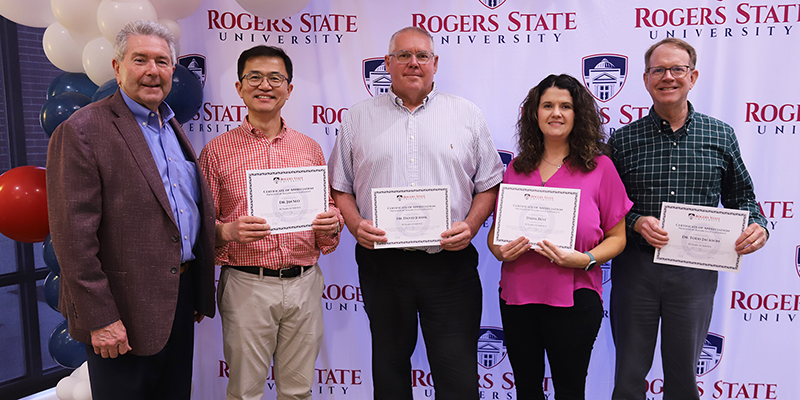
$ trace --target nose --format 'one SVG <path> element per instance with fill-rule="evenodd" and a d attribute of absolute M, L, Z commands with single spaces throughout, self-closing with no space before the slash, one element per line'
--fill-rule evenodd
<path fill-rule="evenodd" d="M 148 75 L 158 75 L 158 67 L 155 60 L 149 60 L 147 63 L 146 67 L 146 71 Z"/>

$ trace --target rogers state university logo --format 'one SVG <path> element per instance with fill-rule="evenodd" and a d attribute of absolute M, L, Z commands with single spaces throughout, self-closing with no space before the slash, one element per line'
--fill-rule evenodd
<path fill-rule="evenodd" d="M 719 363 L 722 358 L 725 338 L 721 335 L 709 332 L 704 343 L 697 365 L 696 375 L 699 377 L 711 372 Z"/>
<path fill-rule="evenodd" d="M 495 327 L 480 327 L 480 334 L 478 342 L 477 357 L 478 364 L 486 369 L 490 369 L 501 363 L 507 354 L 503 330 Z"/>
<path fill-rule="evenodd" d="M 602 102 L 607 102 L 616 96 L 625 84 L 628 73 L 628 61 L 627 56 L 615 54 L 596 54 L 587 56 L 582 59 L 582 67 L 584 83 L 593 97 Z"/>
<path fill-rule="evenodd" d="M 479 0 L 480 3 L 486 7 L 490 9 L 496 9 L 506 2 L 506 0 Z"/>
<path fill-rule="evenodd" d="M 384 57 L 376 57 L 363 60 L 362 63 L 362 77 L 367 90 L 372 97 L 389 92 L 391 84 L 391 78 L 389 73 L 386 69 Z"/>
<path fill-rule="evenodd" d="M 205 82 L 206 78 L 206 69 L 205 56 L 198 54 L 188 54 L 178 58 L 178 63 L 184 66 L 191 72 L 197 76 L 201 83 L 201 87 L 204 87 Z"/>

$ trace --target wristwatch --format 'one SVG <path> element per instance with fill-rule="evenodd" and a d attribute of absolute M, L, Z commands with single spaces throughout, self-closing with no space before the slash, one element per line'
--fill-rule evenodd
<path fill-rule="evenodd" d="M 590 257 L 590 261 L 589 262 L 584 269 L 586 271 L 591 271 L 594 267 L 596 263 L 596 260 L 594 256 L 588 251 L 585 251 L 587 252 L 582 253 L 587 255 Z"/>

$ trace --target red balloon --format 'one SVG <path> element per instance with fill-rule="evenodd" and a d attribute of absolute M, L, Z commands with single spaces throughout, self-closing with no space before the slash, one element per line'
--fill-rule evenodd
<path fill-rule="evenodd" d="M 10 170 L 0 175 L 0 233 L 16 241 L 32 243 L 44 241 L 49 233 L 47 206 L 45 169 L 37 166 L 21 166 Z"/>

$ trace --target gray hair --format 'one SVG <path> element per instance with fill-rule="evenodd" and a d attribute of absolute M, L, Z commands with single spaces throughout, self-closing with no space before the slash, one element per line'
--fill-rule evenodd
<path fill-rule="evenodd" d="M 431 48 L 431 52 L 434 52 L 434 40 L 431 34 L 427 31 L 419 27 L 413 26 L 409 26 L 399 30 L 392 35 L 390 39 L 389 46 L 389 53 L 391 53 L 394 48 L 395 42 L 396 37 L 402 33 L 411 32 L 416 33 L 422 35 L 426 37 L 430 40 Z"/>
<path fill-rule="evenodd" d="M 164 26 L 155 22 L 148 20 L 137 20 L 126 23 L 121 29 L 116 38 L 114 46 L 115 58 L 117 62 L 122 62 L 127 51 L 128 43 L 130 36 L 151 36 L 163 39 L 168 44 L 170 52 L 170 60 L 172 64 L 176 64 L 176 42 L 170 30 Z"/>

